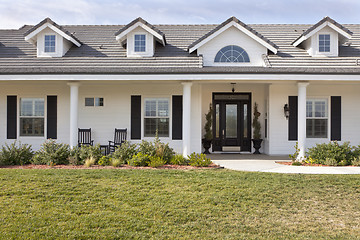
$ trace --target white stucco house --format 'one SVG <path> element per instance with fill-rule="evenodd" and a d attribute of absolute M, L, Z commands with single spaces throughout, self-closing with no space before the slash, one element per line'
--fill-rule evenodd
<path fill-rule="evenodd" d="M 294 145 L 298 141 L 302 156 L 306 148 L 318 143 L 332 141 L 350 141 L 352 145 L 360 144 L 360 24 L 341 25 L 327 16 L 314 25 L 302 24 L 245 24 L 233 16 L 219 25 L 153 25 L 139 18 L 126 25 L 74 25 L 60 26 L 48 18 L 34 26 L 25 25 L 17 30 L 0 30 L 0 145 L 18 140 L 38 148 L 46 139 L 51 138 L 73 146 L 77 145 L 78 128 L 91 128 L 94 142 L 104 144 L 113 138 L 114 128 L 128 128 L 128 140 L 135 142 L 154 138 L 157 129 L 162 141 L 168 142 L 178 153 L 203 152 L 201 143 L 205 116 L 211 103 L 214 109 L 213 120 L 213 151 L 218 152 L 229 150 L 251 153 L 253 106 L 258 103 L 262 128 L 262 152 L 271 155 L 294 153 Z"/>

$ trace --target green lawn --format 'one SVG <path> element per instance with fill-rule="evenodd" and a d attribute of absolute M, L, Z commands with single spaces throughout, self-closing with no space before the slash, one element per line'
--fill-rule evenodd
<path fill-rule="evenodd" d="M 328 175 L 294 175 L 238 172 L 220 169 L 214 170 L 131 170 L 113 169 L 91 170 L 68 170 L 58 169 L 38 170 L 0 169 L 0 239 L 188 239 L 345 239 L 360 239 L 360 176 Z"/>

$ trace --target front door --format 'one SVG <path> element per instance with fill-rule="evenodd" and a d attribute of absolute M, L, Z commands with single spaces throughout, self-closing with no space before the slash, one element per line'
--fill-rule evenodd
<path fill-rule="evenodd" d="M 213 104 L 214 108 L 213 121 L 213 134 L 214 138 L 213 145 L 213 151 L 224 151 L 228 150 L 237 151 L 251 151 L 251 113 L 250 115 L 251 107 L 251 93 L 213 93 Z"/>

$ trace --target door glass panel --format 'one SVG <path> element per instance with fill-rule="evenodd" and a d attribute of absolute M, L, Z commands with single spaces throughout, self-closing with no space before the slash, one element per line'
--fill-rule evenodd
<path fill-rule="evenodd" d="M 247 113 L 248 108 L 248 104 L 244 104 L 243 107 L 243 116 L 244 120 L 243 123 L 244 121 L 243 132 L 243 137 L 246 138 L 247 138 L 248 134 L 248 111 Z"/>
<path fill-rule="evenodd" d="M 237 138 L 237 104 L 226 104 L 226 137 L 229 138 Z"/>
<path fill-rule="evenodd" d="M 219 122 L 220 116 L 219 104 L 216 104 L 215 109 L 215 131 L 216 135 L 215 133 L 216 136 L 214 137 L 219 138 L 220 136 L 219 137 L 220 128 L 219 130 L 220 126 Z"/>

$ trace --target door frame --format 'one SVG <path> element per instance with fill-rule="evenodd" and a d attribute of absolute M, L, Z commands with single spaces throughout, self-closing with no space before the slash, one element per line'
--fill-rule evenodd
<path fill-rule="evenodd" d="M 243 105 L 245 102 L 248 104 L 247 109 L 247 130 L 248 128 L 247 138 L 243 138 L 243 126 L 241 125 L 242 121 L 241 119 L 242 115 L 238 115 L 238 126 L 241 126 L 238 130 L 238 138 L 240 142 L 240 147 L 241 145 L 240 151 L 247 151 L 245 152 L 251 151 L 251 136 L 252 130 L 251 126 L 252 114 L 252 92 L 238 92 L 234 93 L 230 92 L 213 92 L 212 95 L 213 120 L 212 122 L 213 140 L 212 151 L 223 151 L 223 135 L 221 129 L 221 118 L 225 119 L 225 116 L 220 116 L 220 114 L 224 114 L 224 111 L 219 110 L 219 136 L 220 137 L 216 138 L 216 105 L 218 102 L 221 106 L 221 103 L 225 105 L 226 104 L 237 103 L 240 109 L 237 111 L 240 113 Z M 226 95 L 225 99 L 214 99 L 218 95 Z M 247 96 L 247 98 L 242 99 L 238 96 Z"/>

